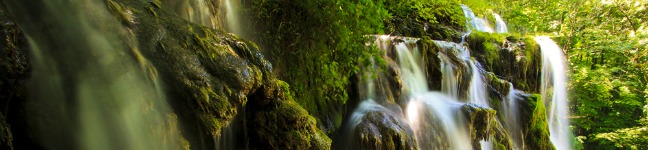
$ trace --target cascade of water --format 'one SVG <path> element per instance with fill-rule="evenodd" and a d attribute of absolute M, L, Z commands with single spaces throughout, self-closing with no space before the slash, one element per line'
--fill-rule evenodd
<path fill-rule="evenodd" d="M 473 11 L 467 6 L 462 4 L 461 6 L 463 11 L 466 18 L 467 26 L 466 26 L 469 35 L 472 30 L 472 29 L 483 32 L 487 32 L 492 33 L 494 32 L 494 30 L 491 26 L 486 20 L 482 18 L 476 17 Z"/>
<path fill-rule="evenodd" d="M 481 74 L 481 67 L 478 62 L 472 59 L 468 60 L 467 62 L 472 71 L 471 79 L 470 83 L 469 92 L 468 99 L 469 97 L 469 102 L 477 104 L 488 107 L 490 107 L 489 103 L 487 98 L 488 96 L 486 92 L 486 83 L 484 83 L 483 77 Z"/>
<path fill-rule="evenodd" d="M 468 95 L 469 102 L 489 107 L 489 103 L 487 98 L 486 87 L 483 77 L 481 73 L 481 65 L 475 60 L 470 58 L 470 50 L 464 45 L 451 42 L 443 41 L 434 41 L 436 45 L 443 49 L 453 51 L 456 56 L 462 59 L 467 66 L 471 69 L 471 78 L 469 90 Z M 458 86 L 455 80 L 445 78 L 455 76 L 452 72 L 451 67 L 447 67 L 447 65 L 450 65 L 447 56 L 441 56 L 442 54 L 440 52 L 440 56 L 442 63 L 442 72 L 444 81 L 442 83 L 442 88 L 444 92 L 450 92 L 450 96 L 456 96 L 454 90 L 458 89 Z M 452 88 L 454 89 L 447 89 Z"/>
<path fill-rule="evenodd" d="M 218 19 L 218 14 L 216 6 L 218 6 L 219 0 L 185 0 L 181 1 L 175 0 L 164 0 L 161 2 L 179 15 L 179 16 L 192 22 L 198 24 L 213 28 L 220 28 L 220 22 Z"/>
<path fill-rule="evenodd" d="M 225 22 L 227 23 L 226 26 L 226 30 L 232 33 L 234 33 L 238 35 L 242 34 L 239 18 L 240 17 L 236 15 L 240 12 L 238 12 L 238 8 L 240 4 L 236 3 L 239 1 L 233 0 L 225 0 L 225 11 L 226 15 L 225 16 L 226 18 Z"/>
<path fill-rule="evenodd" d="M 393 37 L 382 35 L 378 35 L 375 44 L 380 48 L 388 52 L 392 50 L 396 52 L 403 84 L 403 89 L 408 89 L 402 94 L 408 99 L 407 104 L 407 119 L 411 128 L 414 132 L 419 148 L 424 149 L 430 149 L 434 148 L 441 149 L 470 149 L 472 144 L 470 142 L 470 135 L 466 130 L 466 124 L 460 109 L 465 104 L 457 100 L 441 93 L 428 91 L 427 82 L 421 67 L 421 55 L 417 49 L 416 42 L 419 39 L 401 38 L 404 42 L 392 43 Z M 371 78 L 367 78 L 366 87 L 361 87 L 367 94 L 366 98 L 355 110 L 350 117 L 349 123 L 351 127 L 351 131 L 359 124 L 368 112 L 377 111 L 383 113 L 394 113 L 389 109 L 374 100 L 374 98 L 379 98 L 379 95 L 375 95 L 374 88 L 375 81 Z M 454 71 L 452 64 L 448 57 L 443 65 L 450 74 Z M 457 87 L 455 76 L 451 75 L 447 79 L 449 83 Z M 453 88 L 454 93 L 457 93 L 458 88 Z M 444 54 L 439 53 L 439 57 L 444 57 Z"/>
<path fill-rule="evenodd" d="M 551 141 L 558 150 L 571 149 L 569 135 L 569 125 L 567 117 L 568 115 L 568 107 L 566 86 L 567 80 L 566 73 L 567 65 L 565 56 L 559 46 L 552 40 L 548 37 L 544 36 L 535 37 L 536 42 L 540 45 L 543 60 L 542 67 L 542 74 L 541 91 L 542 99 L 544 100 L 546 108 L 548 108 L 547 114 Z"/>
<path fill-rule="evenodd" d="M 499 33 L 508 33 L 508 28 L 506 24 L 499 14 L 495 13 L 493 13 L 493 15 L 496 21 L 496 32 Z"/>
<path fill-rule="evenodd" d="M 412 96 L 410 101 L 407 106 L 407 116 L 411 127 L 415 134 L 420 149 L 448 149 L 461 150 L 472 149 L 470 141 L 470 136 L 465 128 L 465 123 L 459 110 L 463 104 L 454 99 L 447 96 L 441 93 L 435 92 L 428 92 L 426 93 Z"/>
<path fill-rule="evenodd" d="M 521 91 L 515 89 L 512 83 L 509 83 L 510 86 L 508 94 L 506 98 L 507 103 L 502 103 L 502 110 L 504 114 L 506 121 L 506 126 L 513 141 L 515 148 L 521 148 L 525 146 L 523 144 L 522 129 L 519 115 L 518 104 L 522 99 L 522 97 L 525 93 Z"/>
<path fill-rule="evenodd" d="M 408 94 L 410 98 L 407 108 L 407 115 L 411 128 L 415 132 L 417 141 L 419 142 L 419 148 L 425 149 L 432 148 L 448 148 L 460 150 L 465 149 L 470 149 L 470 141 L 469 134 L 464 130 L 465 125 L 464 120 L 459 113 L 459 108 L 464 104 L 453 98 L 440 93 L 428 91 L 427 82 L 423 72 L 420 70 L 419 63 L 415 63 L 420 54 L 412 54 L 412 51 L 419 52 L 400 45 L 396 47 L 401 63 L 401 69 L 403 73 L 402 80 L 406 83 L 413 83 L 403 85 L 412 90 Z M 437 134 L 437 137 L 445 137 L 445 139 L 430 139 L 430 134 Z M 452 68 L 451 63 L 446 63 L 447 67 Z M 444 147 L 442 143 L 450 144 Z M 444 130 L 441 133 L 437 130 Z M 439 140 L 446 142 L 439 143 Z M 445 136 L 440 134 L 445 132 Z M 455 85 L 457 83 L 449 83 Z"/>
<path fill-rule="evenodd" d="M 50 149 L 92 149 L 97 150 L 124 149 L 128 150 L 149 149 L 178 149 L 180 139 L 176 127 L 175 116 L 171 114 L 154 67 L 139 53 L 134 39 L 115 17 L 109 13 L 103 0 L 71 0 L 65 1 L 43 0 L 34 0 L 30 1 L 7 1 L 7 5 L 11 7 L 27 37 L 30 44 L 35 73 L 43 76 L 33 76 L 30 82 L 31 95 L 27 108 L 41 136 L 43 144 Z M 44 23 L 37 25 L 32 22 Z"/>
<path fill-rule="evenodd" d="M 448 51 L 453 51 L 456 56 L 457 57 L 462 59 L 464 64 L 468 66 L 471 70 L 471 76 L 470 83 L 468 91 L 468 102 L 478 104 L 483 106 L 490 107 L 488 100 L 488 96 L 486 92 L 486 85 L 481 74 L 481 65 L 475 60 L 471 58 L 470 54 L 470 50 L 465 45 L 451 42 L 443 41 L 434 41 L 436 45 L 443 49 L 445 49 L 447 54 Z M 439 53 L 441 59 L 443 80 L 442 85 L 442 91 L 448 93 L 455 98 L 459 97 L 456 92 L 458 89 L 458 83 L 451 79 L 455 76 L 451 67 L 446 68 L 446 65 L 451 65 L 448 60 L 447 56 L 443 55 Z M 489 149 L 493 146 L 490 142 L 484 141 L 480 141 L 482 149 Z"/>
<path fill-rule="evenodd" d="M 458 88 L 459 90 L 458 82 L 455 76 L 454 71 L 454 66 L 450 60 L 446 55 L 442 53 L 438 53 L 438 56 L 441 61 L 442 82 L 441 88 L 443 93 L 445 93 L 451 97 L 457 99 L 458 99 Z"/>
<path fill-rule="evenodd" d="M 422 63 L 420 61 L 420 54 L 412 54 L 412 51 L 417 52 L 417 47 L 410 48 L 405 43 L 414 43 L 411 41 L 407 41 L 405 42 L 400 43 L 395 46 L 398 53 L 402 75 L 403 81 L 408 88 L 412 94 L 418 94 L 427 92 L 428 90 L 426 79 L 424 73 L 420 67 Z"/>

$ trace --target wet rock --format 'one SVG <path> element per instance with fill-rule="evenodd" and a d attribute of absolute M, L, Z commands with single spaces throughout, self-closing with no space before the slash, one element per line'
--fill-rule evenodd
<path fill-rule="evenodd" d="M 137 45 L 131 48 L 136 58 L 145 66 L 156 67 L 150 74 L 159 76 L 166 86 L 166 93 L 182 127 L 182 132 L 189 142 L 192 148 L 203 149 L 212 149 L 214 145 L 212 138 L 220 136 L 224 127 L 231 123 L 234 117 L 241 112 L 240 108 L 247 110 L 246 130 L 249 134 L 249 148 L 268 148 L 279 149 L 286 147 L 298 149 L 327 149 L 330 145 L 330 141 L 315 125 L 315 120 L 290 98 L 286 84 L 277 80 L 271 71 L 273 66 L 262 56 L 256 45 L 241 39 L 234 35 L 222 31 L 192 23 L 185 19 L 180 17 L 171 9 L 157 3 L 143 0 L 128 1 L 108 0 L 108 7 L 124 26 L 128 27 L 132 39 L 136 41 Z"/>
<path fill-rule="evenodd" d="M 525 100 L 519 103 L 520 112 L 524 142 L 522 149 L 555 149 L 549 138 L 549 129 L 547 121 L 546 113 L 546 109 L 544 105 L 543 100 L 539 94 L 535 94 L 525 96 Z"/>
<path fill-rule="evenodd" d="M 305 149 L 322 150 L 331 148 L 331 140 L 320 130 L 316 126 L 316 119 L 309 115 L 307 111 L 294 102 L 287 92 L 288 88 L 283 81 L 277 81 L 285 87 L 278 89 L 285 95 L 279 95 L 275 97 L 275 101 L 270 102 L 267 106 L 253 105 L 249 105 L 249 114 L 247 124 L 249 132 L 250 142 L 249 149 Z"/>
<path fill-rule="evenodd" d="M 470 103 L 462 106 L 461 110 L 464 115 L 466 119 L 469 131 L 471 134 L 470 136 L 472 141 L 471 142 L 473 145 L 473 149 L 481 149 L 480 140 L 489 140 L 493 142 L 496 147 L 508 149 L 512 149 L 511 139 L 503 128 L 498 121 L 496 115 L 497 112 L 495 110 L 474 104 Z"/>
<path fill-rule="evenodd" d="M 361 121 L 354 130 L 354 135 L 358 138 L 354 139 L 358 142 L 356 149 L 374 149 L 397 150 L 408 150 L 417 149 L 413 131 L 408 124 L 401 113 L 395 113 L 391 110 L 386 110 L 384 111 L 372 111 L 365 114 Z M 399 107 L 393 107 L 396 108 L 395 112 L 402 112 Z"/>
<path fill-rule="evenodd" d="M 491 34 L 480 32 L 476 32 L 465 38 L 471 50 L 471 55 L 480 62 L 485 69 L 490 71 L 501 78 L 512 82 L 516 88 L 524 91 L 533 92 L 539 92 L 539 86 L 541 66 L 540 50 L 536 43 L 534 42 L 532 37 L 519 37 L 513 36 L 505 37 L 499 34 Z"/>
<path fill-rule="evenodd" d="M 26 123 L 25 114 L 20 114 L 23 110 L 22 106 L 26 98 L 26 90 L 25 86 L 27 80 L 31 74 L 31 64 L 27 56 L 28 47 L 26 39 L 21 30 L 15 24 L 12 20 L 10 15 L 6 11 L 4 5 L 0 5 L 0 81 L 0 149 L 5 149 L 9 150 L 14 148 L 23 149 L 35 147 L 25 147 L 28 143 L 29 137 L 26 133 Z M 9 124 L 10 122 L 13 126 Z"/>

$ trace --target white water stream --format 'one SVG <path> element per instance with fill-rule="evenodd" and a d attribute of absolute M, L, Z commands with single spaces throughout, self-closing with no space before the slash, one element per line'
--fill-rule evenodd
<path fill-rule="evenodd" d="M 542 70 L 541 93 L 543 100 L 547 109 L 547 114 L 551 141 L 558 150 L 564 150 L 571 149 L 569 136 L 570 136 L 568 117 L 567 88 L 566 86 L 567 82 L 567 78 L 566 74 L 567 70 L 567 66 L 566 59 L 562 50 L 555 42 L 548 37 L 545 36 L 535 37 L 536 42 L 540 45 L 542 56 Z"/>

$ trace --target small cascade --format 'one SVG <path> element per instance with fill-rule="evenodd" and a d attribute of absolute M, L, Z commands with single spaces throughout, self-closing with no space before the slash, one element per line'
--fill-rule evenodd
<path fill-rule="evenodd" d="M 162 0 L 162 3 L 178 14 L 181 17 L 185 19 L 194 23 L 202 25 L 213 28 L 220 28 L 220 20 L 218 20 L 218 14 L 219 14 L 217 6 L 219 5 L 220 1 L 218 0 L 186 0 L 182 1 L 174 0 Z"/>
<path fill-rule="evenodd" d="M 481 74 L 481 67 L 478 62 L 473 59 L 469 59 L 471 60 L 466 61 L 471 69 L 472 73 L 471 78 L 468 99 L 469 97 L 469 102 L 477 104 L 488 107 L 490 107 L 489 104 L 487 97 L 488 97 L 486 87 L 486 83 L 485 83 L 482 75 Z"/>
<path fill-rule="evenodd" d="M 460 113 L 460 109 L 464 104 L 444 94 L 437 92 L 427 92 L 427 93 L 416 95 L 412 95 L 406 110 L 408 119 L 411 127 L 415 134 L 420 149 L 444 149 L 463 150 L 472 149 L 470 139 L 470 135 L 466 130 L 465 120 Z"/>
<path fill-rule="evenodd" d="M 553 40 L 545 36 L 535 37 L 536 42 L 540 45 L 542 57 L 542 68 L 541 95 L 547 109 L 547 117 L 550 133 L 550 140 L 558 150 L 562 150 L 571 149 L 569 134 L 568 110 L 567 93 L 566 85 L 567 83 L 567 75 L 566 77 L 567 66 L 566 59 L 562 50 Z"/>
<path fill-rule="evenodd" d="M 454 64 L 451 62 L 449 57 L 442 53 L 439 53 L 438 55 L 439 59 L 440 57 L 441 63 L 442 81 L 441 90 L 444 94 L 445 93 L 451 97 L 457 99 L 459 98 L 458 90 L 459 88 L 458 82 L 454 72 L 455 68 L 454 69 Z"/>
<path fill-rule="evenodd" d="M 406 87 L 410 90 L 410 93 L 415 94 L 419 94 L 424 93 L 428 91 L 427 83 L 426 80 L 425 75 L 421 68 L 422 64 L 420 56 L 420 54 L 412 54 L 412 52 L 416 52 L 418 51 L 416 46 L 412 47 L 408 47 L 405 43 L 415 43 L 412 39 L 405 38 L 406 41 L 395 45 L 396 50 L 398 54 L 401 69 L 402 73 L 402 77 Z"/>
<path fill-rule="evenodd" d="M 460 114 L 460 109 L 463 104 L 456 99 L 438 92 L 432 92 L 428 91 L 427 82 L 423 72 L 420 71 L 419 63 L 415 63 L 421 55 L 417 53 L 412 55 L 412 52 L 418 52 L 413 49 L 406 49 L 398 44 L 396 48 L 401 62 L 401 69 L 403 73 L 402 79 L 404 83 L 417 83 L 415 84 L 404 84 L 406 88 L 410 89 L 411 93 L 406 93 L 409 97 L 409 101 L 406 109 L 407 115 L 410 125 L 416 136 L 418 143 L 418 147 L 422 149 L 445 149 L 449 148 L 458 150 L 471 149 L 470 137 L 465 128 L 465 121 Z M 437 139 L 431 138 L 428 135 L 436 135 Z M 408 75 L 404 72 L 410 72 L 415 74 Z M 451 83 L 451 85 L 457 85 L 457 83 Z M 404 61 L 407 64 L 402 64 Z M 450 65 L 451 63 L 445 64 Z"/>
<path fill-rule="evenodd" d="M 239 35 L 243 34 L 242 33 L 241 27 L 238 14 L 239 12 L 238 7 L 239 9 L 240 3 L 239 5 L 238 0 L 224 0 L 224 10 L 226 21 L 225 19 L 226 25 L 225 29 L 230 32 Z"/>
<path fill-rule="evenodd" d="M 510 87 L 504 103 L 501 103 L 502 111 L 506 120 L 506 126 L 509 133 L 517 149 L 524 147 L 523 143 L 523 139 L 521 123 L 519 113 L 520 115 L 519 105 L 519 101 L 522 101 L 523 99 L 524 92 L 515 89 L 512 83 L 509 83 Z"/>
<path fill-rule="evenodd" d="M 463 11 L 466 18 L 468 34 L 470 34 L 471 31 L 472 33 L 472 29 L 483 32 L 493 33 L 495 31 L 494 30 L 487 20 L 476 16 L 472 10 L 467 6 L 462 4 L 461 6 Z"/>
<path fill-rule="evenodd" d="M 445 50 L 446 50 L 446 53 L 454 53 L 457 57 L 462 59 L 464 64 L 470 68 L 471 74 L 470 85 L 468 95 L 469 102 L 489 107 L 488 96 L 486 92 L 486 85 L 483 78 L 481 65 L 475 60 L 470 58 L 470 50 L 464 45 L 451 42 L 443 41 L 434 41 L 436 45 Z M 447 56 L 440 53 L 439 54 L 442 61 L 442 72 L 444 81 L 443 82 L 442 88 L 444 92 L 449 92 L 450 96 L 459 97 L 454 95 L 456 90 L 458 90 L 458 84 L 455 80 L 451 79 L 447 79 L 444 77 L 454 77 L 453 71 L 451 71 L 452 67 L 446 67 L 452 64 L 447 60 Z M 448 52 L 448 50 L 451 51 L 453 52 Z"/>
<path fill-rule="evenodd" d="M 495 13 L 493 13 L 493 17 L 495 18 L 496 22 L 496 32 L 499 33 L 508 33 L 508 28 L 506 24 L 499 14 Z"/>
<path fill-rule="evenodd" d="M 367 99 L 359 104 L 349 119 L 350 128 L 349 131 L 353 131 L 359 123 L 366 119 L 366 115 L 371 112 L 378 112 L 388 114 L 401 114 L 400 111 L 405 111 L 403 119 L 406 120 L 414 135 L 419 149 L 454 149 L 458 150 L 471 149 L 473 145 L 468 130 L 466 120 L 461 109 L 467 104 L 458 100 L 458 92 L 459 88 L 454 72 L 455 65 L 447 55 L 451 53 L 439 53 L 444 73 L 444 84 L 443 88 L 447 90 L 445 93 L 430 91 L 427 86 L 427 80 L 422 69 L 421 55 L 416 44 L 417 39 L 401 37 L 393 37 L 382 35 L 378 35 L 375 44 L 390 56 L 398 60 L 398 67 L 401 73 L 400 78 L 403 84 L 403 99 L 405 99 L 403 109 L 390 109 L 388 102 L 383 102 L 378 99 L 385 99 L 380 95 L 375 95 L 380 91 L 374 91 L 376 85 L 380 84 L 381 81 L 369 78 L 372 70 L 369 70 L 362 76 L 367 78 L 362 85 L 360 93 L 367 93 L 360 97 Z M 457 58 L 464 58 L 467 52 L 461 52 L 461 50 L 452 50 L 452 54 Z M 394 38 L 399 38 L 399 40 L 394 40 Z"/>

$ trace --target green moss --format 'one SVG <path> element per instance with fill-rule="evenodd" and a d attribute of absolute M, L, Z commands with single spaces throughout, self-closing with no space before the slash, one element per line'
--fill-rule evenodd
<path fill-rule="evenodd" d="M 372 52 L 365 50 L 365 35 L 383 33 L 383 20 L 387 18 L 387 13 L 382 7 L 382 2 L 366 1 L 339 1 L 321 0 L 299 1 L 269 0 L 265 1 L 251 1 L 245 12 L 260 24 L 255 41 L 261 45 L 276 66 L 273 71 L 278 73 L 279 78 L 290 84 L 295 100 L 318 119 L 319 126 L 325 128 L 327 133 L 333 133 L 341 124 L 341 119 L 345 112 L 344 107 L 349 99 L 350 77 L 359 71 L 359 64 L 365 64 Z"/>
<path fill-rule="evenodd" d="M 430 37 L 425 36 L 419 40 L 417 44 L 421 50 L 422 60 L 425 68 L 426 76 L 428 83 L 427 83 L 430 90 L 434 90 L 441 91 L 441 85 L 440 81 L 442 81 L 442 75 L 440 65 L 440 60 L 437 53 L 441 50 L 438 47 Z"/>
<path fill-rule="evenodd" d="M 272 104 L 274 107 L 267 109 L 253 111 L 250 127 L 251 140 L 250 149 L 325 149 L 330 148 L 331 140 L 320 130 L 316 128 L 316 120 L 308 114 L 308 112 L 293 101 L 288 99 L 285 99 Z"/>
<path fill-rule="evenodd" d="M 528 100 L 530 108 L 534 108 L 530 117 L 528 121 L 525 125 L 525 144 L 528 148 L 533 149 L 555 149 L 551 142 L 549 138 L 549 131 L 548 124 L 546 118 L 546 111 L 543 100 L 539 94 L 533 94 L 526 100 Z"/>

